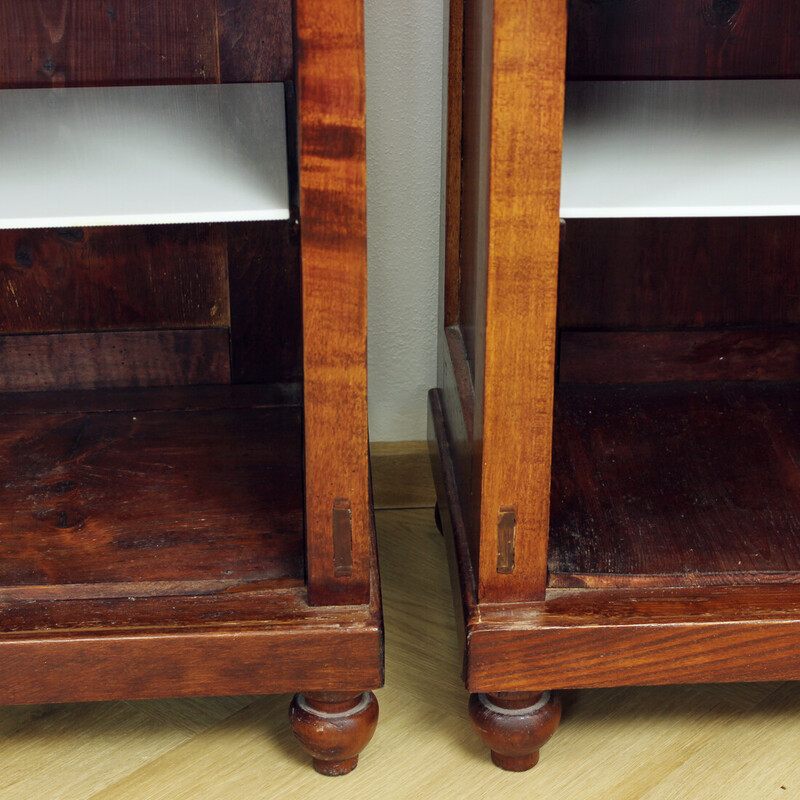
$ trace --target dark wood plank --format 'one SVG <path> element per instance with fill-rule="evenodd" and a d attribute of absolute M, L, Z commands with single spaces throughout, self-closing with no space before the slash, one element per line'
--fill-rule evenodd
<path fill-rule="evenodd" d="M 637 0 L 569 0 L 570 26 L 567 65 L 567 76 L 575 78 L 620 78 L 800 77 L 800 45 L 796 34 L 800 27 L 800 7 L 792 0 L 772 0 L 767 6 L 760 0 L 672 0 L 668 2 L 641 2 Z"/>
<path fill-rule="evenodd" d="M 782 381 L 800 380 L 800 327 L 785 328 L 660 331 L 562 331 L 560 335 L 559 356 L 559 380 L 563 383 L 625 383 L 683 381 L 751 381 L 755 380 Z"/>
<path fill-rule="evenodd" d="M 800 677 L 800 586 L 691 589 L 619 591 L 561 590 L 549 594 L 545 603 L 497 605 L 472 616 L 468 624 L 467 685 L 471 691 L 517 691 L 544 686 L 575 688 L 708 682 L 796 680 Z"/>
<path fill-rule="evenodd" d="M 439 343 L 440 374 L 437 401 L 440 405 L 449 444 L 451 448 L 458 493 L 463 505 L 461 511 L 464 517 L 473 558 L 477 564 L 479 549 L 479 502 L 472 494 L 474 461 L 473 431 L 475 414 L 474 409 L 475 398 L 471 371 L 465 346 L 459 325 L 445 328 Z"/>
<path fill-rule="evenodd" d="M 183 411 L 250 408 L 264 408 L 278 406 L 300 406 L 302 399 L 300 388 L 296 383 L 240 386 L 224 385 L 179 387 L 129 388 L 120 389 L 16 393 L 0 394 L 0 414 L 48 414 L 101 413 L 107 411 L 159 411 L 178 410 Z"/>
<path fill-rule="evenodd" d="M 0 85 L 4 88 L 24 88 L 54 86 L 192 83 L 218 82 L 218 77 L 216 0 L 165 0 L 156 4 L 149 0 L 116 0 L 106 3 L 81 0 L 0 0 Z"/>
<path fill-rule="evenodd" d="M 0 231 L 0 333 L 117 329 L 228 326 L 230 317 L 228 296 L 225 227 L 214 225 L 166 225 L 141 227 L 50 230 Z"/>
<path fill-rule="evenodd" d="M 561 328 L 628 329 L 778 325 L 800 324 L 800 220 L 793 218 L 720 218 L 716 219 L 568 220 L 560 260 L 558 315 Z"/>
<path fill-rule="evenodd" d="M 219 54 L 221 83 L 255 82 L 285 82 L 293 77 L 293 51 L 292 0 L 216 0 L 219 23 Z"/>
<path fill-rule="evenodd" d="M 229 278 L 231 311 L 231 339 L 232 381 L 239 383 L 276 382 L 299 382 L 302 378 L 302 303 L 299 240 L 289 223 L 242 223 L 227 225 Z"/>
<path fill-rule="evenodd" d="M 491 114 L 492 48 L 491 2 L 464 3 L 462 40 L 463 52 L 462 114 L 459 174 L 461 182 L 459 204 L 460 220 L 459 265 L 457 286 L 451 286 L 450 292 L 458 291 L 458 323 L 465 346 L 468 362 L 473 373 L 482 370 L 483 356 L 482 344 L 485 325 L 485 301 L 488 247 L 489 167 L 490 149 L 489 122 Z M 448 225 L 452 226 L 452 205 L 454 201 L 450 198 L 451 216 Z"/>
<path fill-rule="evenodd" d="M 625 584 L 629 576 L 646 576 L 659 585 L 720 583 L 725 575 L 734 583 L 738 573 L 793 573 L 800 569 L 800 384 L 653 384 L 594 387 L 572 385 L 558 387 L 554 431 L 549 568 L 553 575 L 590 575 L 610 586 Z"/>
<path fill-rule="evenodd" d="M 369 599 L 369 494 L 366 361 L 366 233 L 365 84 L 363 46 L 364 25 L 362 0 L 330 0 L 324 4 L 296 4 L 297 78 L 299 125 L 301 241 L 303 266 L 305 454 L 308 597 L 313 604 L 366 603 Z"/>
<path fill-rule="evenodd" d="M 275 409 L 7 415 L 0 417 L 0 467 L 4 501 L 0 509 L 0 586 L 15 586 L 128 582 L 293 578 L 303 577 L 301 413 L 298 409 Z"/>
<path fill-rule="evenodd" d="M 45 634 L 0 636 L 0 703 L 10 704 L 83 701 L 233 694 L 278 693 L 317 690 L 331 691 L 381 687 L 383 681 L 382 658 L 382 633 L 380 619 L 369 607 L 338 613 L 308 613 L 304 592 L 296 589 L 255 596 L 249 603 L 252 617 L 257 607 L 253 601 L 260 600 L 261 618 L 251 624 L 207 624 L 205 628 L 177 630 L 166 627 L 94 633 L 87 630 Z M 231 620 L 244 618 L 241 601 Z M 162 617 L 168 619 L 168 604 L 163 604 Z"/>
<path fill-rule="evenodd" d="M 124 387 L 141 387 L 228 383 L 230 379 L 229 338 L 226 328 L 187 330 L 131 331 L 0 336 L 0 392 L 70 390 Z"/>
<path fill-rule="evenodd" d="M 462 234 L 461 225 L 463 104 L 464 88 L 464 0 L 449 0 L 445 4 L 445 62 L 443 95 L 446 106 L 446 127 L 443 139 L 443 175 L 442 196 L 443 234 L 441 242 L 442 253 L 440 318 L 445 326 L 458 325 L 460 316 L 459 310 Z"/>

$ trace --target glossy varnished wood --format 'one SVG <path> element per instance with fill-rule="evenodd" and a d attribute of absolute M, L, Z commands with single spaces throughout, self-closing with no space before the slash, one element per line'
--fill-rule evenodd
<path fill-rule="evenodd" d="M 523 2 L 475 3 L 483 11 L 474 22 L 481 30 L 479 38 L 485 57 L 474 86 L 468 86 L 465 73 L 465 92 L 489 92 L 485 103 L 478 98 L 476 154 L 478 175 L 477 194 L 487 190 L 486 202 L 475 207 L 477 225 L 486 227 L 486 239 L 475 239 L 477 271 L 485 263 L 485 278 L 479 275 L 475 285 L 482 311 L 477 313 L 473 367 L 475 394 L 472 494 L 476 505 L 472 523 L 479 531 L 478 592 L 482 600 L 519 599 L 541 596 L 545 589 L 550 447 L 555 348 L 555 325 L 559 230 L 558 209 L 566 36 L 566 7 L 546 0 Z M 504 555 L 499 532 L 502 520 L 511 527 L 513 544 Z M 514 169 L 515 156 L 525 152 L 526 170 Z M 467 150 L 464 146 L 464 191 L 467 196 Z M 513 573 L 499 568 L 500 561 L 513 561 Z M 465 53 L 469 62 L 468 38 L 465 34 Z M 468 101 L 465 95 L 465 143 Z M 486 177 L 480 179 L 483 159 Z"/>
<path fill-rule="evenodd" d="M 170 622 L 169 605 L 163 602 L 160 614 L 153 624 L 93 631 L 80 625 L 71 630 L 44 631 L 0 635 L 0 702 L 7 704 L 76 701 L 308 691 L 350 691 L 353 685 L 377 688 L 383 683 L 382 624 L 377 606 L 354 609 L 309 608 L 304 589 L 283 588 L 232 600 L 236 607 L 227 622 L 210 613 L 205 624 L 176 627 Z M 136 603 L 129 601 L 128 619 L 137 620 Z M 237 621 L 243 609 L 249 606 L 252 620 Z"/>
<path fill-rule="evenodd" d="M 226 327 L 184 330 L 130 331 L 111 331 L 84 333 L 20 335 L 0 338 L 0 392 L 26 391 L 46 391 L 124 387 L 170 386 L 200 384 L 222 384 L 230 382 L 229 335 Z"/>
<path fill-rule="evenodd" d="M 230 324 L 224 228 L 218 225 L 161 225 L 140 227 L 51 230 L 0 231 L 0 333 L 12 333 L 224 326 Z"/>
<path fill-rule="evenodd" d="M 296 694 L 290 706 L 290 722 L 295 737 L 312 757 L 315 769 L 321 774 L 332 777 L 348 774 L 357 766 L 359 754 L 372 738 L 378 721 L 378 704 L 373 692 L 354 693 L 350 692 Z"/>
<path fill-rule="evenodd" d="M 800 426 L 800 384 L 741 383 L 725 384 L 696 383 L 605 386 L 559 386 L 556 397 L 553 455 L 549 560 L 551 581 L 567 582 L 573 574 L 575 585 L 623 585 L 638 578 L 659 585 L 692 585 L 800 581 Z"/>
<path fill-rule="evenodd" d="M 363 10 L 361 0 L 337 0 L 323 4 L 298 3 L 295 10 L 299 120 L 301 243 L 303 267 L 303 327 L 314 334 L 304 337 L 305 453 L 308 593 L 311 603 L 365 603 L 369 597 L 369 507 L 367 435 L 366 332 L 365 85 L 363 47 Z M 341 534 L 341 558 L 338 564 L 334 546 L 334 529 Z"/>
<path fill-rule="evenodd" d="M 570 30 L 567 66 L 568 76 L 579 78 L 629 78 L 800 77 L 800 48 L 792 34 L 800 25 L 800 10 L 792 0 L 772 0 L 767 14 L 760 0 L 674 0 L 668 3 L 616 0 L 600 3 L 593 0 L 569 0 Z"/>
<path fill-rule="evenodd" d="M 794 218 L 570 220 L 566 222 L 559 269 L 558 325 L 565 329 L 671 329 L 734 326 L 775 326 L 800 324 L 800 222 Z"/>
<path fill-rule="evenodd" d="M 561 331 L 559 339 L 559 380 L 563 383 L 625 383 L 691 381 L 791 381 L 800 377 L 800 326 L 793 327 L 698 329 L 674 331 Z"/>
<path fill-rule="evenodd" d="M 4 501 L 0 508 L 0 584 L 7 586 L 163 581 L 289 578 L 303 577 L 301 416 L 297 408 L 247 409 L 226 410 L 109 412 L 12 415 L 0 417 L 0 444 Z"/>
<path fill-rule="evenodd" d="M 800 585 L 710 586 L 701 588 L 550 589 L 543 601 L 524 603 L 479 603 L 441 406 L 436 391 L 431 396 L 431 424 L 438 452 L 434 467 L 439 496 L 445 503 L 442 513 L 459 619 L 463 630 L 463 675 L 471 692 L 542 691 L 543 686 L 558 688 L 739 680 L 797 680 L 800 676 Z"/>

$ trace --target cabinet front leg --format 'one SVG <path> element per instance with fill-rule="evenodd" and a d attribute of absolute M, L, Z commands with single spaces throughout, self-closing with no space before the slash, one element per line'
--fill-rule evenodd
<path fill-rule="evenodd" d="M 561 702 L 556 692 L 505 692 L 489 694 L 471 694 L 469 704 L 469 715 L 474 728 L 485 744 L 490 748 L 493 762 L 503 769 L 511 771 L 525 771 L 535 766 L 539 758 L 539 750 L 550 738 L 559 724 L 561 713 Z"/>
<path fill-rule="evenodd" d="M 290 725 L 297 740 L 312 757 L 314 767 L 319 773 L 330 776 L 346 775 L 356 767 L 359 754 L 371 739 L 378 721 L 378 701 L 370 690 L 362 693 L 316 692 L 295 695 L 289 709 Z"/>

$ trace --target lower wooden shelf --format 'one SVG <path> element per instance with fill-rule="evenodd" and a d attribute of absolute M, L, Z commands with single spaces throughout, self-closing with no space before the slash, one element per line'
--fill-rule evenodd
<path fill-rule="evenodd" d="M 382 634 L 377 574 L 371 607 L 313 608 L 307 602 L 304 565 L 302 408 L 284 402 L 272 387 L 215 387 L 198 390 L 133 390 L 0 397 L 0 703 L 16 703 L 213 694 L 364 690 L 381 685 Z"/>
<path fill-rule="evenodd" d="M 585 573 L 551 573 L 551 584 L 541 601 L 493 603 L 480 602 L 465 524 L 464 499 L 459 496 L 450 442 L 437 389 L 430 396 L 434 472 L 455 592 L 459 595 L 465 683 L 471 692 L 529 692 L 554 689 L 692 682 L 799 679 L 800 675 L 800 586 L 792 572 L 800 567 L 797 557 L 798 459 L 798 384 L 752 385 L 731 386 L 561 387 L 557 399 L 554 469 L 552 564 L 580 564 Z M 677 488 L 710 500 L 679 509 Z M 603 571 L 594 572 L 586 542 L 597 542 L 594 551 Z M 567 511 L 581 514 L 582 526 L 566 527 Z M 645 503 L 644 486 L 661 496 L 655 505 Z M 588 446 L 598 458 L 593 467 L 581 457 Z M 669 550 L 677 543 L 694 548 L 688 556 Z M 688 432 L 680 433 L 688 415 L 696 423 Z M 602 522 L 597 535 L 589 525 L 594 518 Z M 646 449 L 653 463 L 638 463 Z M 684 570 L 687 557 L 694 572 Z M 767 544 L 750 550 L 752 542 Z M 577 531 L 571 541 L 564 533 Z"/>
<path fill-rule="evenodd" d="M 551 587 L 692 586 L 800 582 L 800 383 L 739 383 L 721 384 L 562 385 L 557 388 L 554 428 L 549 565 Z"/>

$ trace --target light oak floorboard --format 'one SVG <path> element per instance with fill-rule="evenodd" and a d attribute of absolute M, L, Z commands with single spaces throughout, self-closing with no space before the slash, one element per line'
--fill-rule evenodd
<path fill-rule="evenodd" d="M 287 724 L 288 696 L 10 707 L 0 709 L 0 798 L 95 800 L 225 800 L 232 798 L 415 798 L 497 798 L 546 797 L 588 800 L 666 800 L 674 798 L 800 798 L 800 683 L 631 688 L 567 692 L 563 722 L 533 771 L 517 775 L 498 771 L 473 733 L 466 716 L 467 695 L 460 680 L 460 660 L 443 541 L 435 529 L 431 509 L 380 511 L 377 516 L 386 619 L 387 687 L 377 693 L 381 707 L 381 723 L 357 770 L 346 778 L 332 779 L 317 775 L 293 739 Z"/>

